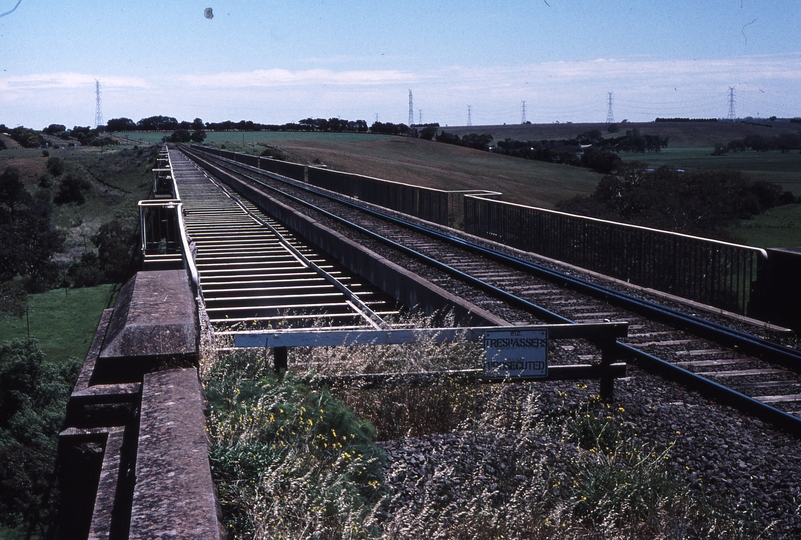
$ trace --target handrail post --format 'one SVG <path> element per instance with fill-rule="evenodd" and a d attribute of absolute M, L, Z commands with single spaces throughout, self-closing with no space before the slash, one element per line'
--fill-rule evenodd
<path fill-rule="evenodd" d="M 614 398 L 614 378 L 610 367 L 616 358 L 615 349 L 615 339 L 606 339 L 599 344 L 601 349 L 601 362 L 600 367 L 601 371 L 600 378 L 599 392 L 602 402 L 607 403 L 611 403 Z"/>
<path fill-rule="evenodd" d="M 275 373 L 280 375 L 285 372 L 288 368 L 288 348 L 284 346 L 280 347 L 273 347 L 274 365 Z"/>

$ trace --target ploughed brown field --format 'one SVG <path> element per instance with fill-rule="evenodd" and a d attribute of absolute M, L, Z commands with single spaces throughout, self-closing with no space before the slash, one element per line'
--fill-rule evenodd
<path fill-rule="evenodd" d="M 590 194 L 602 176 L 582 168 L 531 161 L 424 140 L 385 136 L 355 136 L 339 139 L 335 137 L 293 138 L 291 134 L 285 134 L 286 138 L 268 142 L 286 152 L 290 161 L 305 163 L 320 163 L 333 169 L 406 183 L 446 190 L 471 190 L 480 189 L 501 191 L 505 201 L 549 208 L 553 208 L 558 201 L 573 194 Z"/>

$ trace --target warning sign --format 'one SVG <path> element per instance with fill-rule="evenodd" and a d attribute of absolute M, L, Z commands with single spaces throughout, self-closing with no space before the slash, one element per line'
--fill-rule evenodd
<path fill-rule="evenodd" d="M 547 377 L 547 330 L 523 330 L 519 331 L 488 331 L 484 334 L 483 343 L 485 354 L 484 371 L 486 376 L 495 377 Z"/>

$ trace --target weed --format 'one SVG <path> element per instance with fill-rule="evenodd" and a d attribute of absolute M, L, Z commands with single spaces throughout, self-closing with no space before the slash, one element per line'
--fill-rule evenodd
<path fill-rule="evenodd" d="M 760 538 L 768 534 L 753 508 L 739 508 L 733 502 L 706 499 L 703 485 L 691 483 L 671 467 L 672 446 L 643 445 L 621 418 L 622 410 L 603 403 L 581 383 L 505 383 L 485 386 L 456 377 L 443 377 L 407 384 L 420 371 L 476 367 L 481 363 L 476 350 L 468 345 L 439 345 L 431 341 L 404 346 L 311 348 L 290 351 L 290 367 L 299 374 L 275 378 L 269 356 L 260 353 L 223 358 L 207 371 L 207 393 L 211 406 L 212 461 L 230 534 L 234 538 L 294 537 L 301 538 L 686 538 Z M 344 383 L 331 392 L 307 387 L 317 373 L 371 373 L 397 373 L 387 386 L 368 388 L 361 382 Z M 388 457 L 372 442 L 376 434 Z M 413 324 L 434 325 L 421 319 Z"/>
<path fill-rule="evenodd" d="M 375 535 L 369 524 L 373 508 L 379 503 L 383 484 L 383 453 L 373 442 L 375 433 L 370 423 L 359 419 L 326 390 L 311 390 L 290 375 L 280 378 L 271 373 L 265 363 L 251 363 L 246 355 L 221 359 L 211 372 L 206 387 L 211 413 L 209 432 L 213 443 L 210 455 L 230 538 L 337 537 L 359 538 Z"/>

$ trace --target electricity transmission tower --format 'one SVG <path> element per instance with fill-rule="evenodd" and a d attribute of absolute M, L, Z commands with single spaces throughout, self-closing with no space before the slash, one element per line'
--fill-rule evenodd
<path fill-rule="evenodd" d="M 728 120 L 732 122 L 736 120 L 735 108 L 734 87 L 729 87 L 728 111 Z"/>
<path fill-rule="evenodd" d="M 421 125 L 422 125 L 422 110 L 420 109 L 418 109 L 419 114 L 418 115 L 418 124 Z"/>
<path fill-rule="evenodd" d="M 409 91 L 409 126 L 410 128 L 414 126 L 414 119 L 413 100 L 413 96 L 411 88 Z"/>
<path fill-rule="evenodd" d="M 468 109 L 467 126 L 472 126 L 471 109 L 472 105 L 468 105 Z"/>
<path fill-rule="evenodd" d="M 407 142 L 411 142 L 413 138 L 414 128 L 414 120 L 413 99 L 413 95 L 411 89 L 409 91 L 409 115 L 407 133 Z"/>
<path fill-rule="evenodd" d="M 100 84 L 98 80 L 96 80 L 96 101 L 95 124 L 95 128 L 99 127 L 99 126 L 103 125 L 103 120 L 101 108 L 101 99 Z"/>
<path fill-rule="evenodd" d="M 613 104 L 613 93 L 608 91 L 608 106 L 606 122 L 610 124 L 614 123 Z"/>
<path fill-rule="evenodd" d="M 525 124 L 526 122 L 526 102 L 524 99 L 522 102 L 522 109 L 521 124 Z"/>

